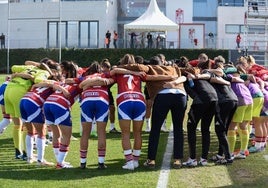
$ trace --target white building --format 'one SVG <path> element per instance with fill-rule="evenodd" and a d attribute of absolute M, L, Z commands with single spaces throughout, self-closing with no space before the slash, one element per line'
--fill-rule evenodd
<path fill-rule="evenodd" d="M 105 34 L 108 29 L 111 33 L 115 30 L 119 32 L 119 47 L 129 47 L 127 42 L 130 38 L 124 38 L 125 34 L 123 28 L 124 24 L 129 23 L 137 18 L 144 13 L 149 4 L 150 0 L 65 0 L 61 1 L 57 0 L 9 0 L 12 2 L 8 3 L 0 3 L 0 33 L 6 34 L 6 47 L 13 48 L 56 48 L 60 47 L 75 48 L 104 48 Z M 156 0 L 161 11 L 171 20 L 180 25 L 180 30 L 177 32 L 168 32 L 166 38 L 167 43 L 172 42 L 174 48 L 203 48 L 236 49 L 236 42 L 235 40 L 237 33 L 241 33 L 242 37 L 241 46 L 241 50 L 252 50 L 267 51 L 267 22 L 266 24 L 268 5 L 268 0 L 256 0 L 260 10 L 257 14 L 254 12 L 250 22 L 246 22 L 245 16 L 252 10 L 251 1 L 243 0 Z M 260 18 L 260 24 L 253 24 Z M 154 33 L 155 38 L 158 33 Z M 213 36 L 209 37 L 210 32 Z M 6 0 L 0 0 L 2 2 Z"/>

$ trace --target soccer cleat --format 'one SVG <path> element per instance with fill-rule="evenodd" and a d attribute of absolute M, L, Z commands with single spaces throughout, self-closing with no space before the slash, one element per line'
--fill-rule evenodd
<path fill-rule="evenodd" d="M 139 166 L 139 161 L 135 160 L 134 160 L 133 164 L 134 162 L 134 168 L 138 168 Z"/>
<path fill-rule="evenodd" d="M 123 169 L 132 170 L 134 170 L 134 164 L 133 160 L 126 162 L 124 166 L 122 166 Z"/>
<path fill-rule="evenodd" d="M 189 167 L 193 167 L 197 166 L 197 161 L 198 160 L 189 158 L 187 161 L 182 163 L 183 166 Z"/>
<path fill-rule="evenodd" d="M 96 168 L 101 170 L 103 169 L 106 169 L 108 167 L 103 163 L 98 163 L 98 168 Z"/>
<path fill-rule="evenodd" d="M 200 158 L 200 161 L 197 163 L 201 166 L 206 166 L 208 164 L 207 159 Z"/>
<path fill-rule="evenodd" d="M 20 151 L 16 148 L 15 149 L 15 159 L 22 159 L 22 155 Z"/>
<path fill-rule="evenodd" d="M 39 160 L 37 160 L 37 166 L 52 166 L 56 165 L 52 162 L 49 162 L 45 160 L 42 161 L 42 162 Z"/>
<path fill-rule="evenodd" d="M 80 167 L 81 169 L 85 169 L 86 167 L 86 162 L 82 163 L 80 163 Z"/>
<path fill-rule="evenodd" d="M 21 159 L 25 161 L 27 161 L 27 154 L 24 150 L 21 158 Z"/>
<path fill-rule="evenodd" d="M 108 132 L 111 133 L 120 134 L 122 133 L 115 128 L 112 129 Z"/>
<path fill-rule="evenodd" d="M 246 156 L 244 152 L 239 152 L 239 153 L 235 155 L 235 159 L 246 159 Z"/>
<path fill-rule="evenodd" d="M 57 169 L 71 168 L 73 168 L 73 166 L 69 164 L 70 165 L 57 163 L 56 168 Z"/>
<path fill-rule="evenodd" d="M 151 168 L 155 168 L 155 161 L 153 160 L 147 159 L 144 163 L 143 165 L 146 167 Z"/>

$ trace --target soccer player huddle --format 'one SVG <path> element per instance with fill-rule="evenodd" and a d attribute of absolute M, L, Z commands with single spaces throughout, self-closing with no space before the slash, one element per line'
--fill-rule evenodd
<path fill-rule="evenodd" d="M 154 169 L 161 128 L 170 110 L 171 113 L 173 134 L 173 168 L 201 166 L 207 165 L 209 160 L 219 165 L 232 163 L 234 159 L 245 159 L 249 153 L 262 152 L 266 146 L 268 131 L 268 69 L 257 64 L 252 56 L 241 57 L 234 63 L 228 62 L 221 56 L 217 56 L 213 60 L 203 53 L 195 60 L 189 61 L 187 57 L 183 56 L 176 60 L 166 61 L 164 54 L 158 54 L 145 61 L 143 57 L 126 54 L 121 58 L 117 65 L 112 68 L 108 59 L 104 59 L 101 63 L 94 61 L 87 68 L 82 68 L 72 61 L 63 61 L 59 63 L 49 58 L 43 58 L 40 62 L 26 61 L 24 65 L 15 65 L 11 67 L 12 73 L 0 87 L 0 103 L 4 119 L 0 122 L 0 134 L 2 134 L 12 119 L 14 124 L 12 133 L 15 151 L 15 158 L 25 160 L 29 163 L 36 163 L 42 166 L 55 166 L 59 169 L 64 168 L 72 168 L 73 166 L 64 160 L 68 153 L 72 135 L 72 121 L 70 109 L 75 102 L 79 102 L 81 119 L 80 158 L 80 167 L 83 169 L 87 167 L 88 141 L 92 128 L 96 122 L 98 142 L 98 169 L 105 169 L 106 143 L 106 128 L 110 113 L 114 111 L 110 88 L 113 84 L 117 84 L 117 94 L 116 101 L 119 125 L 121 130 L 122 148 L 126 162 L 121 168 L 128 170 L 133 170 L 139 167 L 139 160 L 141 153 L 143 124 L 146 119 L 146 132 L 149 132 L 147 159 L 142 165 Z M 210 144 L 210 126 L 214 124 L 219 144 L 218 154 L 208 159 Z M 56 164 L 44 160 L 47 129 L 50 133 Z M 183 122 L 187 118 L 187 138 L 189 146 L 189 159 L 182 163 L 184 147 Z M 199 122 L 201 126 L 202 144 L 202 153 L 197 161 L 196 146 L 196 133 Z M 186 114 L 188 96 L 192 98 L 187 117 Z M 236 143 L 238 134 L 240 141 L 240 148 L 236 150 Z M 146 86 L 146 94 L 142 90 L 142 81 Z M 131 130 L 133 130 L 134 144 L 131 143 Z M 110 132 L 117 132 L 113 123 Z M 37 156 L 34 156 L 34 143 L 37 148 Z M 249 144 L 250 139 L 254 140 Z"/>

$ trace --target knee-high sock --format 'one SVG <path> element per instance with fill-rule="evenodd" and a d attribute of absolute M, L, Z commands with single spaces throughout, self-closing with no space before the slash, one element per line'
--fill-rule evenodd
<path fill-rule="evenodd" d="M 45 145 L 46 139 L 44 137 L 40 138 L 41 137 L 37 137 L 37 142 L 36 140 L 37 148 L 37 159 L 42 162 L 44 161 L 44 159 Z"/>
<path fill-rule="evenodd" d="M 129 150 L 124 150 L 124 154 L 126 162 L 133 160 L 132 150 L 131 149 Z"/>
<path fill-rule="evenodd" d="M 69 146 L 67 145 L 60 144 L 60 147 L 57 161 L 60 165 L 61 164 L 64 162 L 69 150 Z"/>
<path fill-rule="evenodd" d="M 53 143 L 53 149 L 56 161 L 57 161 L 59 152 L 60 144 L 61 143 Z"/>
<path fill-rule="evenodd" d="M 21 144 L 22 148 L 22 151 L 26 152 L 26 143 L 27 129 L 26 127 L 23 127 L 22 134 L 22 140 Z"/>
<path fill-rule="evenodd" d="M 241 130 L 241 136 L 240 134 L 241 139 L 241 143 L 240 150 L 243 151 L 247 150 L 249 140 L 249 136 L 248 129 L 244 130 Z"/>
<path fill-rule="evenodd" d="M 13 130 L 13 137 L 14 147 L 20 151 L 21 151 L 21 136 L 22 138 L 21 133 L 21 126 L 19 125 L 14 125 Z"/>
<path fill-rule="evenodd" d="M 80 150 L 80 161 L 81 163 L 85 163 L 87 160 L 87 150 Z"/>
<path fill-rule="evenodd" d="M 139 161 L 140 153 L 141 155 L 141 150 L 133 150 L 133 160 L 135 161 Z"/>
<path fill-rule="evenodd" d="M 26 146 L 27 150 L 26 148 L 27 154 L 27 156 L 32 159 L 33 157 L 33 148 L 34 140 L 34 136 L 30 134 L 27 134 L 26 137 Z"/>
<path fill-rule="evenodd" d="M 227 135 L 227 137 L 230 149 L 230 152 L 233 153 L 235 149 L 236 139 L 236 131 L 234 130 L 228 130 Z"/>
<path fill-rule="evenodd" d="M 10 118 L 3 118 L 1 122 L 0 123 L 0 130 L 3 129 L 5 129 L 11 122 Z"/>

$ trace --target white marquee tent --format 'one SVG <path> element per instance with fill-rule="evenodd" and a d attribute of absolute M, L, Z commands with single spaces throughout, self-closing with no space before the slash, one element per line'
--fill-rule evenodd
<path fill-rule="evenodd" d="M 157 32 L 160 31 L 164 32 L 169 31 L 177 31 L 179 28 L 178 24 L 175 23 L 165 16 L 160 10 L 157 4 L 156 0 L 151 0 L 149 6 L 144 14 L 132 22 L 124 25 L 124 30 L 133 31 L 153 31 Z"/>

